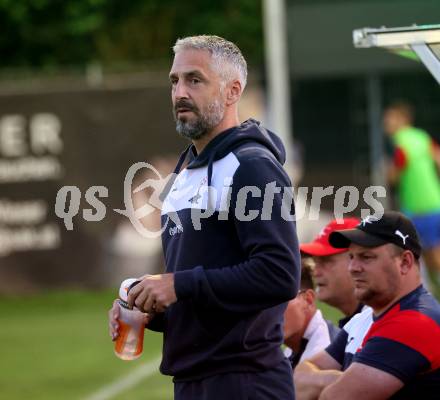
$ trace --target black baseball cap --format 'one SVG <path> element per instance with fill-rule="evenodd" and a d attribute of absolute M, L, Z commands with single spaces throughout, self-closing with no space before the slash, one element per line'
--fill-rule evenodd
<path fill-rule="evenodd" d="M 400 212 L 392 211 L 386 211 L 380 219 L 372 216 L 368 216 L 361 221 L 356 228 L 352 229 L 335 231 L 330 234 L 329 239 L 329 243 L 336 248 L 347 248 L 352 243 L 366 247 L 377 247 L 388 243 L 392 243 L 406 250 L 410 250 L 418 260 L 422 250 L 417 232 L 412 222 Z"/>

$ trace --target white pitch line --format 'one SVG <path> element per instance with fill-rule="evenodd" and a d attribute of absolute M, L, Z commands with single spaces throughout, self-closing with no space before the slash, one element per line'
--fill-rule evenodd
<path fill-rule="evenodd" d="M 107 400 L 112 398 L 129 388 L 133 387 L 142 380 L 152 375 L 157 372 L 161 361 L 161 357 L 159 357 L 147 363 L 144 363 L 121 378 L 108 385 L 107 385 L 100 389 L 96 392 L 91 395 L 84 398 L 84 400 Z"/>

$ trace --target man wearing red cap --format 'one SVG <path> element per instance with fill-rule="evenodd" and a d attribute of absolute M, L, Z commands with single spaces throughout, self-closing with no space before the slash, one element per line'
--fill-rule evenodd
<path fill-rule="evenodd" d="M 302 253 L 313 257 L 315 265 L 314 271 L 314 275 L 318 299 L 340 310 L 346 316 L 339 321 L 338 325 L 341 329 L 353 316 L 362 310 L 362 305 L 354 295 L 354 284 L 348 269 L 349 258 L 347 249 L 335 248 L 329 242 L 329 236 L 333 231 L 353 228 L 358 225 L 360 221 L 356 218 L 346 218 L 342 220 L 334 220 L 324 227 L 315 240 L 309 243 L 304 243 L 299 246 Z"/>

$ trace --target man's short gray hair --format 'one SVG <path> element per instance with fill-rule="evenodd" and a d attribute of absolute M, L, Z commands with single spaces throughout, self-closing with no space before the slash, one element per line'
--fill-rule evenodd
<path fill-rule="evenodd" d="M 216 68 L 225 83 L 228 82 L 237 77 L 241 84 L 243 91 L 247 82 L 247 64 L 239 48 L 233 43 L 221 37 L 213 35 L 200 35 L 198 36 L 192 36 L 178 39 L 173 47 L 173 50 L 175 54 L 183 50 L 192 49 L 205 50 L 210 52 Z"/>

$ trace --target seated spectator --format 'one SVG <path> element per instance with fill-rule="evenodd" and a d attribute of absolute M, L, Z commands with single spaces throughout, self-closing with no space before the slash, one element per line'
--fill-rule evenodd
<path fill-rule="evenodd" d="M 297 296 L 289 302 L 284 315 L 284 342 L 287 347 L 285 353 L 291 362 L 293 369 L 301 361 L 309 358 L 321 350 L 325 349 L 336 336 L 339 331 L 331 322 L 324 319 L 321 312 L 317 307 L 316 302 L 316 297 L 312 275 L 311 259 L 302 257 L 302 261 L 300 290 Z"/>
<path fill-rule="evenodd" d="M 300 244 L 300 249 L 302 253 L 313 257 L 314 264 L 314 276 L 316 287 L 317 298 L 321 301 L 326 303 L 338 309 L 344 314 L 344 318 L 340 319 L 338 326 L 341 328 L 350 320 L 352 316 L 360 312 L 363 306 L 354 295 L 354 283 L 348 271 L 348 266 L 349 260 L 348 249 L 342 249 L 333 247 L 328 240 L 330 234 L 336 230 L 347 229 L 355 227 L 360 221 L 356 218 L 345 218 L 340 224 L 335 219 L 324 227 L 313 242 Z"/>
<path fill-rule="evenodd" d="M 385 213 L 381 219 L 366 218 L 356 228 L 332 233 L 329 239 L 332 246 L 345 248 L 349 245 L 350 262 L 349 269 L 355 283 L 355 294 L 358 299 L 372 308 L 373 322 L 351 360 L 344 360 L 346 350 L 352 341 L 359 341 L 359 337 L 352 339 L 345 328 L 326 350 L 298 365 L 295 371 L 295 382 L 298 395 L 296 400 L 313 399 L 327 400 L 332 399 L 344 400 L 409 399 L 421 398 L 425 400 L 438 399 L 440 391 L 440 305 L 421 285 L 419 262 L 421 247 L 414 225 L 403 214 L 391 211 Z"/>

